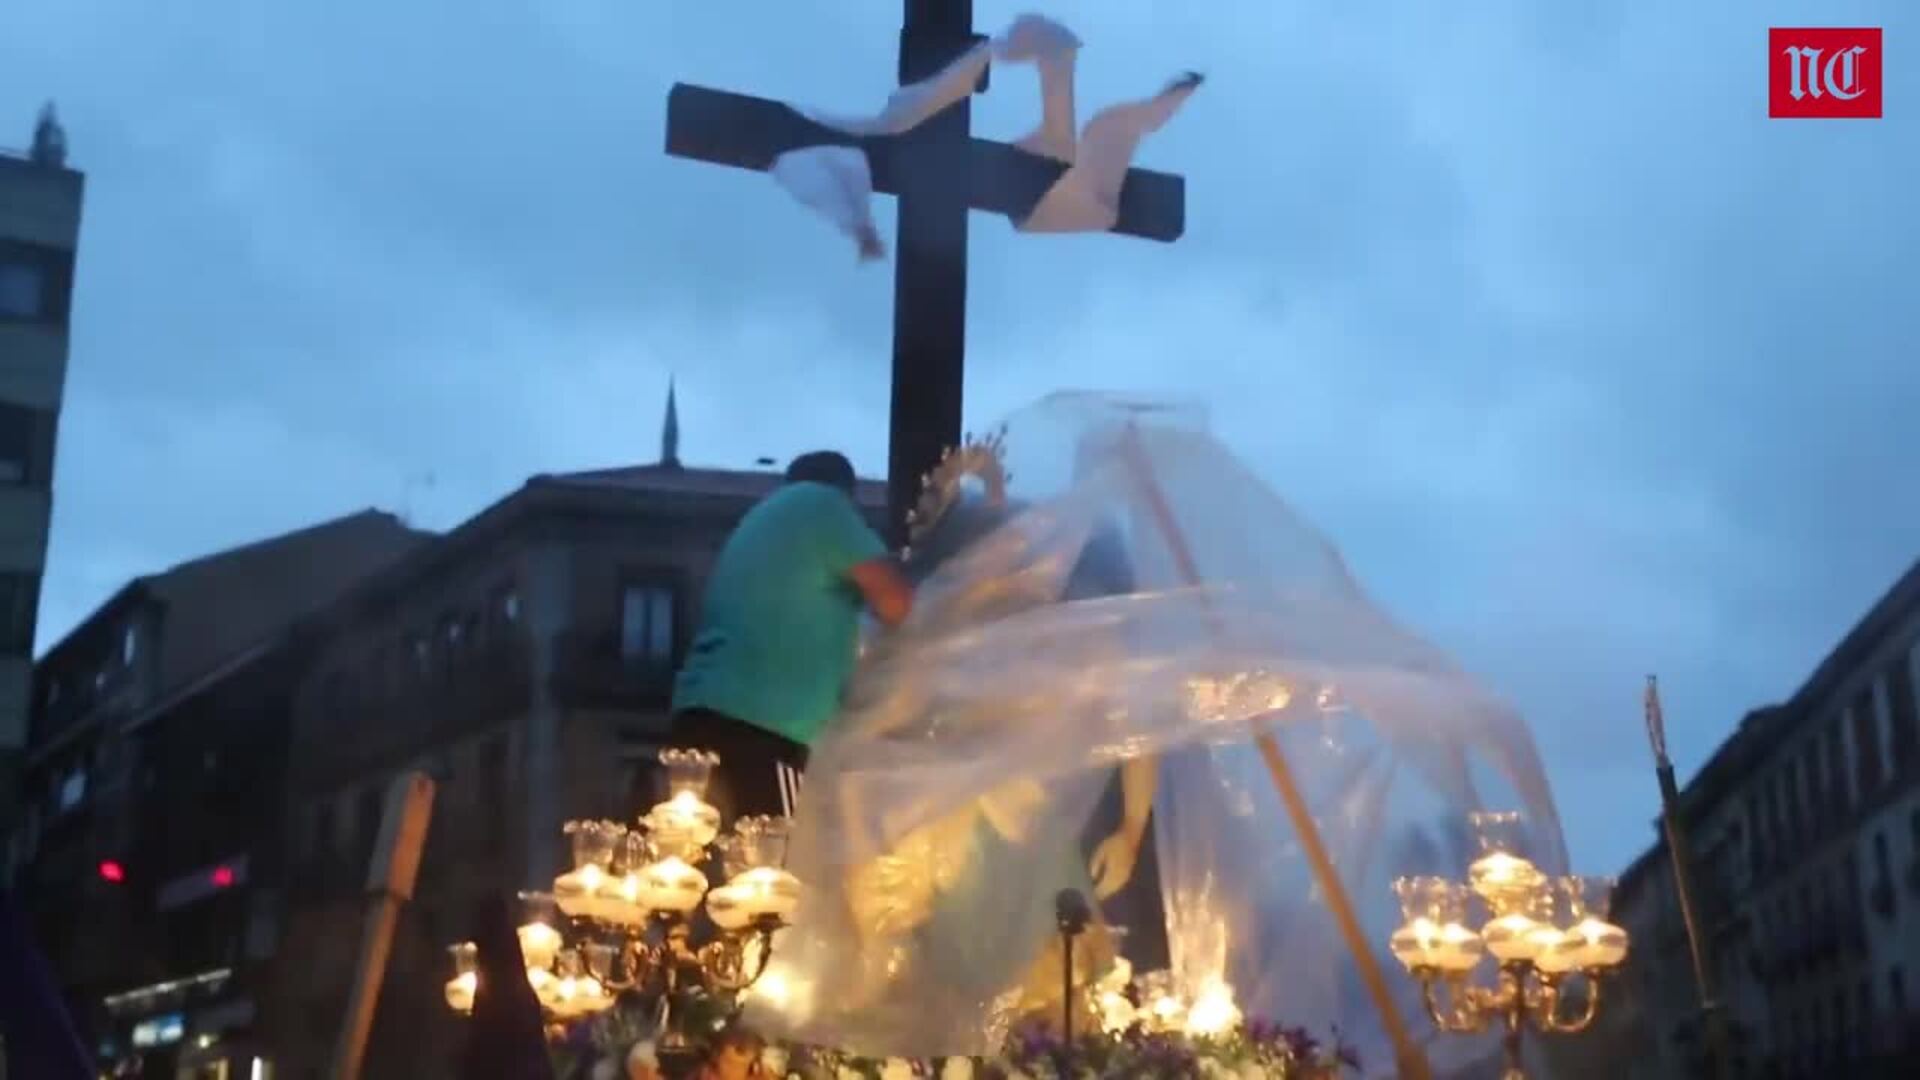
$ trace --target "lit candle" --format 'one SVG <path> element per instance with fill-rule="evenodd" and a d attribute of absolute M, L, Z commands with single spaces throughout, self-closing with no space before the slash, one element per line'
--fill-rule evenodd
<path fill-rule="evenodd" d="M 1451 974 L 1462 974 L 1472 971 L 1481 961 L 1486 953 L 1486 945 L 1481 937 L 1461 922 L 1453 921 L 1441 925 L 1439 941 L 1435 951 L 1435 967 L 1440 971 Z"/>
<path fill-rule="evenodd" d="M 1199 1037 L 1209 1037 L 1224 1034 L 1240 1022 L 1241 1014 L 1236 1005 L 1231 987 L 1222 980 L 1212 979 L 1205 984 L 1186 1013 L 1185 1028 L 1188 1035 Z"/>
<path fill-rule="evenodd" d="M 707 888 L 706 876 L 677 855 L 670 855 L 655 862 L 640 873 L 639 898 L 642 905 L 651 910 L 679 914 L 690 912 L 699 906 Z"/>
<path fill-rule="evenodd" d="M 448 981 L 445 987 L 445 997 L 448 1005 L 456 1011 L 463 1013 L 471 1012 L 477 988 L 477 974 L 473 972 L 466 972 L 456 976 Z"/>
<path fill-rule="evenodd" d="M 462 942 L 448 947 L 455 973 L 445 986 L 445 997 L 450 1007 L 462 1013 L 471 1011 L 477 987 L 477 946 L 471 942 Z"/>
<path fill-rule="evenodd" d="M 599 894 L 608 877 L 600 864 L 588 863 L 557 877 L 554 884 L 554 904 L 566 915 L 577 918 L 601 917 Z"/>
<path fill-rule="evenodd" d="M 1390 953 L 1411 971 L 1424 968 L 1439 969 L 1439 957 L 1444 947 L 1442 939 L 1443 926 L 1424 916 L 1413 919 L 1394 932 L 1389 941 Z"/>
<path fill-rule="evenodd" d="M 681 790 L 668 800 L 658 804 L 649 812 L 648 823 L 658 844 L 688 850 L 700 849 L 713 842 L 719 833 L 720 817 L 718 809 L 707 803 L 693 790 Z"/>
<path fill-rule="evenodd" d="M 712 889 L 706 896 L 707 911 L 715 926 L 724 931 L 737 931 L 749 925 L 753 919 L 741 890 L 732 885 L 724 885 Z"/>
<path fill-rule="evenodd" d="M 1540 922 L 1522 912 L 1510 912 L 1492 919 L 1480 933 L 1487 950 L 1501 963 L 1525 962 L 1533 960 L 1538 953 L 1540 944 L 1539 934 Z"/>
<path fill-rule="evenodd" d="M 1575 925 L 1568 934 L 1570 940 L 1577 943 L 1574 948 L 1574 965 L 1586 969 L 1607 969 L 1617 966 L 1624 961 L 1628 951 L 1628 937 L 1624 929 L 1588 915 Z"/>
<path fill-rule="evenodd" d="M 535 921 L 521 926 L 518 931 L 519 941 L 524 960 L 529 969 L 546 969 L 551 967 L 561 943 L 560 934 L 545 922 Z"/>
<path fill-rule="evenodd" d="M 630 872 L 618 877 L 608 876 L 599 887 L 595 904 L 596 916 L 606 922 L 624 926 L 636 926 L 644 923 L 649 910 L 640 902 L 642 888 L 641 877 L 638 872 Z"/>
<path fill-rule="evenodd" d="M 783 922 L 790 921 L 799 903 L 800 883 L 794 875 L 778 867 L 760 866 L 746 871 L 735 878 L 731 884 L 750 920 L 771 916 Z"/>

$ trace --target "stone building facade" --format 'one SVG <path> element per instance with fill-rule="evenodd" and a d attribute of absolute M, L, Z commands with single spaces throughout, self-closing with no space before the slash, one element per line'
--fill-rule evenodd
<path fill-rule="evenodd" d="M 697 599 L 717 550 L 743 512 L 780 482 L 778 474 L 687 468 L 676 463 L 670 443 L 661 465 L 539 477 L 353 592 L 327 617 L 317 649 L 295 692 L 289 827 L 285 842 L 291 884 L 271 1037 L 287 1080 L 319 1076 L 338 1035 L 366 904 L 363 889 L 385 789 L 402 770 L 420 769 L 437 779 L 435 807 L 415 898 L 401 914 L 367 1056 L 367 1078 L 443 1076 L 462 1032 L 442 1000 L 449 944 L 470 935 L 470 914 L 481 895 L 503 887 L 546 888 L 561 868 L 562 823 L 572 817 L 631 816 L 657 795 L 655 756 L 663 746 L 672 676 L 693 628 Z M 884 517 L 884 486 L 863 481 L 860 498 L 876 526 Z"/>
<path fill-rule="evenodd" d="M 1786 703 L 1751 713 L 1681 793 L 1681 818 L 1693 853 L 1699 929 L 1710 945 L 1716 987 L 1733 1034 L 1736 1077 L 1906 1076 L 1920 1052 L 1920 815 L 1920 564 L 1884 595 Z M 1623 876 L 1619 897 L 1621 921 L 1640 932 L 1624 978 L 1643 995 L 1641 1010 L 1653 1050 L 1650 1077 L 1702 1076 L 1703 1035 L 1694 1005 L 1694 983 L 1664 845 L 1656 845 Z"/>
<path fill-rule="evenodd" d="M 300 658 L 292 630 L 356 580 L 424 539 L 390 516 L 368 511 L 206 557 L 130 582 L 46 653 L 35 667 L 21 816 L 7 833 L 19 895 L 77 1019 L 106 1063 L 139 1056 L 153 1069 L 171 1069 L 182 1042 L 251 1026 L 251 970 L 271 959 L 277 915 L 276 860 L 283 800 L 287 688 Z"/>
<path fill-rule="evenodd" d="M 40 588 L 51 512 L 54 446 L 67 366 L 69 320 L 85 178 L 67 165 L 65 135 L 48 105 L 35 128 L 31 148 L 18 154 L 0 148 L 0 827 L 17 814 L 18 777 L 28 736 L 29 692 Z M 0 883 L 15 858 L 0 849 Z"/>

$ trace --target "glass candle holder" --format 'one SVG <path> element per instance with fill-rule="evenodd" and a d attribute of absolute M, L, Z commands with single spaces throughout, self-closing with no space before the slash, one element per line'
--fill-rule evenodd
<path fill-rule="evenodd" d="M 712 850 L 719 861 L 723 878 L 730 880 L 751 868 L 751 864 L 747 861 L 740 836 L 736 833 L 718 837 L 712 846 Z"/>
<path fill-rule="evenodd" d="M 665 771 L 670 799 L 687 793 L 698 799 L 703 799 L 708 790 L 712 772 L 721 760 L 717 754 L 698 750 L 682 749 L 667 749 L 660 752 L 659 760 Z"/>
<path fill-rule="evenodd" d="M 728 883 L 728 888 L 736 895 L 749 920 L 773 919 L 783 924 L 790 922 L 800 900 L 800 881 L 792 874 L 778 866 L 754 866 Z"/>
<path fill-rule="evenodd" d="M 1435 875 L 1397 878 L 1393 887 L 1402 909 L 1403 925 L 1390 937 L 1389 948 L 1394 957 L 1411 971 L 1423 969 L 1443 970 L 1448 950 L 1458 945 L 1457 934 L 1448 934 L 1447 927 L 1464 928 L 1466 913 L 1465 889 Z"/>
<path fill-rule="evenodd" d="M 688 861 L 700 861 L 702 851 L 719 835 L 720 815 L 718 810 L 692 791 L 682 791 L 653 807 L 645 819 L 651 841 L 657 851 L 668 850 Z"/>
<path fill-rule="evenodd" d="M 746 903 L 742 891 L 731 885 L 723 885 L 711 889 L 706 896 L 706 909 L 715 926 L 722 931 L 732 932 L 744 929 L 752 922 L 753 916 Z"/>
<path fill-rule="evenodd" d="M 739 859 L 749 868 L 772 867 L 785 867 L 791 833 L 791 821 L 785 817 L 767 816 L 744 817 L 735 823 L 734 830 Z"/>
<path fill-rule="evenodd" d="M 454 973 L 445 986 L 445 996 L 448 1006 L 464 1014 L 472 1010 L 478 982 L 477 947 L 473 942 L 462 942 L 449 947 Z"/>
<path fill-rule="evenodd" d="M 652 912 L 683 915 L 698 908 L 707 892 L 708 884 L 705 874 L 676 853 L 669 853 L 649 865 L 639 874 L 639 901 Z"/>
<path fill-rule="evenodd" d="M 524 912 L 522 925 L 518 929 L 519 942 L 524 962 L 529 970 L 546 970 L 552 967 L 561 944 L 561 936 L 555 928 L 555 916 L 556 906 L 552 897 L 544 894 L 521 894 Z"/>
<path fill-rule="evenodd" d="M 565 830 L 571 842 L 574 867 L 554 880 L 554 903 L 562 913 L 575 918 L 597 918 L 601 916 L 600 895 L 609 877 L 616 854 L 627 834 L 626 828 L 613 821 L 574 821 L 566 823 Z"/>
<path fill-rule="evenodd" d="M 1505 914 L 1518 905 L 1526 904 L 1546 883 L 1545 875 L 1525 856 L 1526 832 L 1521 814 L 1511 811 L 1480 811 L 1469 814 L 1468 819 L 1479 853 L 1469 868 L 1469 886 L 1494 909 L 1496 915 Z"/>
<path fill-rule="evenodd" d="M 1495 906 L 1496 915 L 1481 929 L 1480 935 L 1488 952 L 1502 964 L 1529 963 L 1535 960 L 1544 945 L 1551 943 L 1546 932 L 1553 930 L 1551 896 L 1544 890 L 1537 889 L 1525 896 L 1511 895 L 1504 904 Z"/>
<path fill-rule="evenodd" d="M 1561 880 L 1572 920 L 1565 936 L 1573 953 L 1573 966 L 1588 970 L 1608 970 L 1624 962 L 1629 949 L 1629 939 L 1625 930 L 1609 921 L 1611 900 L 1614 884 L 1611 878 L 1599 876 L 1571 876 Z"/>

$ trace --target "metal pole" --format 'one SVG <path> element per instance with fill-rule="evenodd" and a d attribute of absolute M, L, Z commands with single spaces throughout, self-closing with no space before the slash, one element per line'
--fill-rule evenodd
<path fill-rule="evenodd" d="M 1648 675 L 1644 703 L 1645 720 L 1656 763 L 1656 775 L 1662 798 L 1662 826 L 1670 856 L 1676 895 L 1687 940 L 1698 996 L 1711 1075 L 1728 1078 L 1731 1061 L 1723 1010 L 1714 990 L 1709 944 L 1699 929 L 1691 877 L 1692 859 L 1679 809 L 1679 791 L 1668 753 L 1656 675 Z"/>

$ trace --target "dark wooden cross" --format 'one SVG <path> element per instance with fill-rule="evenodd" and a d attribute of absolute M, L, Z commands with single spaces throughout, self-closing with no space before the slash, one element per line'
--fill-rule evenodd
<path fill-rule="evenodd" d="M 856 139 L 813 122 L 783 103 L 686 84 L 675 84 L 669 95 L 666 142 L 669 155 L 764 172 L 785 151 L 820 145 L 856 146 L 868 155 L 875 191 L 897 196 L 894 315 L 889 462 L 890 519 L 896 545 L 904 540 L 905 516 L 919 496 L 921 478 L 961 436 L 966 320 L 968 212 L 973 209 L 1023 219 L 1064 171 L 1062 163 L 970 134 L 970 101 L 965 98 L 902 136 Z M 897 74 L 902 86 L 929 77 L 984 39 L 972 30 L 972 0 L 906 0 Z M 1178 239 L 1184 228 L 1184 178 L 1136 169 L 1126 175 L 1115 232 L 1167 242 Z"/>

